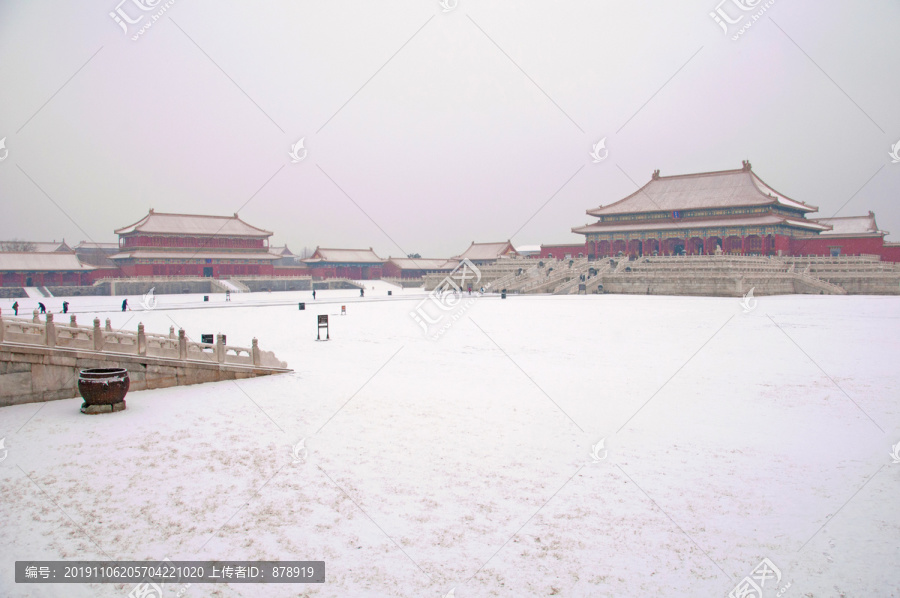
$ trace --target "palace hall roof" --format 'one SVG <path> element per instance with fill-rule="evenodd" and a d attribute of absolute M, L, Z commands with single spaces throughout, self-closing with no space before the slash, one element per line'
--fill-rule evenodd
<path fill-rule="evenodd" d="M 325 248 L 317 247 L 311 258 L 302 261 L 309 263 L 330 262 L 343 263 L 383 263 L 385 260 L 376 255 L 371 247 L 367 249 L 347 249 Z"/>
<path fill-rule="evenodd" d="M 94 270 L 92 266 L 82 264 L 74 253 L 60 252 L 39 253 L 35 252 L 0 252 L 0 271 L 81 271 Z"/>
<path fill-rule="evenodd" d="M 576 233 L 609 232 L 624 232 L 650 230 L 683 230 L 716 227 L 764 226 L 782 224 L 800 227 L 815 231 L 824 231 L 828 229 L 827 225 L 814 221 L 808 221 L 801 218 L 790 218 L 774 214 L 757 215 L 741 217 L 693 218 L 649 220 L 597 223 L 571 229 Z"/>
<path fill-rule="evenodd" d="M 232 217 L 220 216 L 169 213 L 158 213 L 151 209 L 147 216 L 133 224 L 115 231 L 118 235 L 139 232 L 157 234 L 194 235 L 209 236 L 218 235 L 265 238 L 270 236 L 274 233 L 250 225 L 240 219 L 236 213 Z"/>
<path fill-rule="evenodd" d="M 110 256 L 121 251 L 118 243 L 100 243 L 94 242 L 82 241 L 74 248 L 77 256 L 82 263 L 105 268 L 114 268 L 119 267 L 108 258 Z"/>
<path fill-rule="evenodd" d="M 832 227 L 831 230 L 825 231 L 821 235 L 837 236 L 846 235 L 855 237 L 868 235 L 871 236 L 884 236 L 888 232 L 879 230 L 876 223 L 874 213 L 870 211 L 868 215 L 864 216 L 843 217 L 815 219 L 815 222 Z"/>
<path fill-rule="evenodd" d="M 275 255 L 282 257 L 289 257 L 294 256 L 293 252 L 285 245 L 283 246 L 269 246 L 269 252 Z"/>
<path fill-rule="evenodd" d="M 21 247 L 27 246 L 27 251 L 40 253 L 63 252 L 72 253 L 73 249 L 67 245 L 65 241 L 58 242 L 54 241 L 50 242 L 12 240 L 10 241 L 0 241 L 0 251 L 10 251 L 15 252 L 22 251 Z"/>
<path fill-rule="evenodd" d="M 745 161 L 743 169 L 661 177 L 656 170 L 652 179 L 639 190 L 623 199 L 612 204 L 587 210 L 587 215 L 598 216 L 646 212 L 677 211 L 696 209 L 772 205 L 777 205 L 795 209 L 804 212 L 815 212 L 819 208 L 786 197 L 766 184 L 751 170 L 749 162 Z"/>
<path fill-rule="evenodd" d="M 458 259 L 481 260 L 493 260 L 508 255 L 518 255 L 510 241 L 490 243 L 476 243 L 473 241 L 470 246 L 465 252 L 458 256 Z"/>

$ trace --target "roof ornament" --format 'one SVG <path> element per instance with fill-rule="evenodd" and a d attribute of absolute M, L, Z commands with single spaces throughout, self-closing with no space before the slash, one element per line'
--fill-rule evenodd
<path fill-rule="evenodd" d="M 152 214 L 154 213 L 154 209 L 152 208 L 150 208 L 149 213 Z"/>
<path fill-rule="evenodd" d="M 742 163 L 742 170 L 746 172 L 751 170 L 751 165 L 749 161 L 747 160 L 743 160 Z"/>
<path fill-rule="evenodd" d="M 661 170 L 657 169 L 653 171 L 652 178 L 654 180 L 658 180 L 660 177 L 660 171 Z"/>

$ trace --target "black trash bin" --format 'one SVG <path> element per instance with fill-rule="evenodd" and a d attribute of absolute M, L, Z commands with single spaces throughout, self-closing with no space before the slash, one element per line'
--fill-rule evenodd
<path fill-rule="evenodd" d="M 204 295 L 203 301 L 207 302 L 209 301 L 209 297 L 208 295 Z"/>
<path fill-rule="evenodd" d="M 392 291 L 390 290 L 388 290 L 387 293 L 388 296 L 392 296 Z"/>
<path fill-rule="evenodd" d="M 305 310 L 305 304 L 304 302 L 300 302 L 298 305 L 299 310 Z"/>

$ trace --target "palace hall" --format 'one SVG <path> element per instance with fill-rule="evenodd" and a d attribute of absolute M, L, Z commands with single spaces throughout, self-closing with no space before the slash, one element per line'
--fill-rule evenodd
<path fill-rule="evenodd" d="M 741 169 L 662 177 L 656 170 L 649 182 L 636 192 L 615 203 L 588 210 L 586 214 L 599 218 L 595 223 L 571 229 L 576 233 L 585 235 L 587 255 L 593 258 L 620 255 L 645 255 L 712 254 L 718 251 L 728 254 L 759 255 L 853 255 L 882 253 L 884 231 L 878 231 L 872 212 L 868 217 L 835 218 L 816 220 L 806 216 L 819 211 L 817 207 L 788 197 L 769 186 L 753 171 L 749 162 L 744 161 Z"/>

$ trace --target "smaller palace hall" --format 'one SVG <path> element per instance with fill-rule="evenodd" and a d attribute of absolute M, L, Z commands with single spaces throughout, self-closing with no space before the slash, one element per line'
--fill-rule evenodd
<path fill-rule="evenodd" d="M 807 215 L 819 211 L 817 207 L 789 198 L 763 182 L 752 170 L 749 162 L 744 160 L 742 169 L 663 177 L 655 170 L 650 181 L 636 192 L 617 202 L 588 210 L 587 214 L 599 218 L 594 224 L 573 228 L 573 232 L 585 235 L 587 255 L 593 258 L 620 255 L 644 255 L 711 254 L 719 251 L 729 254 L 758 255 L 878 255 L 885 259 L 895 259 L 900 247 L 884 243 L 885 231 L 878 230 L 874 215 L 841 218 L 811 219 Z"/>
<path fill-rule="evenodd" d="M 119 252 L 109 257 L 125 276 L 198 276 L 219 278 L 237 275 L 272 275 L 273 263 L 281 257 L 269 251 L 269 238 L 274 233 L 249 225 L 236 215 L 231 217 L 162 213 L 157 213 L 152 209 L 138 222 L 115 231 L 119 238 Z"/>

